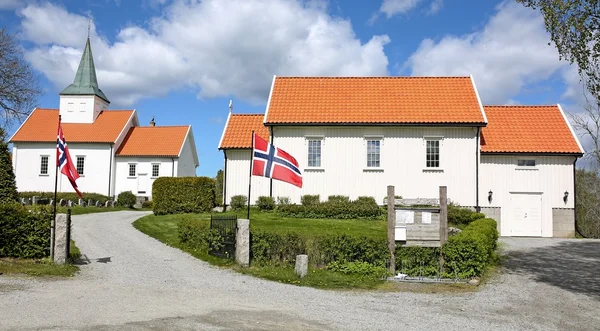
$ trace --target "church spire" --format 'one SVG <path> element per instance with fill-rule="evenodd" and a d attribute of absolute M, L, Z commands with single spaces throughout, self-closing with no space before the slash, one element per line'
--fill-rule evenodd
<path fill-rule="evenodd" d="M 97 78 L 92 54 L 89 36 L 88 36 L 84 51 L 81 58 L 79 66 L 72 84 L 65 88 L 59 95 L 95 95 L 101 98 L 107 102 L 109 102 L 109 100 L 98 86 Z"/>

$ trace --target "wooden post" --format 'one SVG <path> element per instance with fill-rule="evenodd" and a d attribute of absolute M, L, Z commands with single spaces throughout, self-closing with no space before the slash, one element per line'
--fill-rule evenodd
<path fill-rule="evenodd" d="M 448 237 L 448 223 L 447 190 L 447 186 L 439 186 L 439 193 L 440 215 L 440 247 L 447 241 Z"/>
<path fill-rule="evenodd" d="M 396 246 L 395 241 L 395 225 L 396 221 L 395 216 L 395 187 L 391 185 L 387 187 L 387 205 L 388 213 L 387 217 L 388 223 L 388 245 L 390 252 L 390 263 L 389 270 L 393 276 L 395 274 L 395 250 Z"/>

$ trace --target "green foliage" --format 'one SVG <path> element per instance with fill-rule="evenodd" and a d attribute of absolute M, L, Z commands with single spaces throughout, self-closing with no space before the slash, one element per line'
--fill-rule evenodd
<path fill-rule="evenodd" d="M 301 198 L 301 202 L 302 206 L 310 206 L 315 205 L 320 203 L 320 196 L 318 195 L 303 195 Z"/>
<path fill-rule="evenodd" d="M 24 192 L 19 192 L 19 198 L 31 198 L 36 195 L 42 199 L 54 199 L 54 192 L 37 192 L 28 191 Z M 83 199 L 87 202 L 90 199 L 94 201 L 99 201 L 103 204 L 107 201 L 112 199 L 107 196 L 101 194 L 93 193 L 82 192 Z M 78 202 L 79 196 L 74 192 L 57 192 L 57 204 L 62 199 L 66 201 L 70 200 L 74 202 Z"/>
<path fill-rule="evenodd" d="M 269 211 L 274 209 L 275 207 L 275 203 L 274 198 L 266 196 L 260 196 L 256 202 L 257 205 L 261 211 Z"/>
<path fill-rule="evenodd" d="M 208 223 L 201 220 L 185 218 L 187 219 L 182 219 L 177 223 L 178 233 L 180 243 L 190 248 L 206 251 L 219 250 L 223 248 L 224 244 L 224 239 L 217 229 L 211 229 Z"/>
<path fill-rule="evenodd" d="M 215 205 L 215 182 L 212 178 L 206 177 L 160 177 L 154 181 L 152 189 L 153 203 L 153 211 L 155 215 L 187 213 L 197 213 L 211 210 Z"/>
<path fill-rule="evenodd" d="M 386 277 L 388 275 L 388 271 L 384 266 L 380 265 L 376 265 L 371 263 L 359 261 L 353 262 L 341 262 L 335 261 L 328 264 L 328 269 L 335 272 L 339 272 L 343 274 L 371 275 L 380 278 Z"/>
<path fill-rule="evenodd" d="M 481 275 L 492 258 L 496 248 L 498 236 L 496 220 L 488 219 L 480 219 L 470 223 L 463 231 L 454 236 L 450 237 L 442 249 L 445 261 L 445 270 L 447 276 L 452 277 L 467 278 Z"/>
<path fill-rule="evenodd" d="M 290 233 L 279 234 L 266 231 L 251 231 L 251 244 L 250 248 L 251 252 L 251 258 L 254 263 L 264 264 L 266 263 L 285 264 L 294 263 L 297 255 L 302 254 L 306 254 L 306 240 L 295 233 L 288 232 Z"/>
<path fill-rule="evenodd" d="M 7 201 L 17 201 L 18 197 L 16 187 L 15 175 L 13 170 L 11 157 L 9 152 L 8 145 L 5 140 L 5 134 L 4 130 L 0 127 L 0 202 Z"/>
<path fill-rule="evenodd" d="M 124 191 L 119 194 L 117 198 L 117 201 L 120 206 L 127 207 L 131 207 L 136 204 L 136 196 L 130 191 Z"/>
<path fill-rule="evenodd" d="M 582 169 L 578 169 L 576 172 L 576 207 L 577 217 L 576 230 L 583 236 L 587 238 L 600 238 L 600 177 L 597 172 L 589 171 Z"/>
<path fill-rule="evenodd" d="M 243 195 L 235 195 L 237 196 L 232 196 L 231 199 L 230 205 L 233 210 L 236 211 L 240 210 L 246 207 L 247 201 L 247 197 Z"/>
<path fill-rule="evenodd" d="M 153 203 L 150 199 L 150 201 L 145 201 L 143 202 L 141 207 L 144 208 L 153 208 Z"/>
<path fill-rule="evenodd" d="M 462 208 L 458 206 L 451 203 L 452 204 L 448 204 L 448 222 L 451 224 L 462 225 L 466 225 L 478 219 L 485 218 L 485 215 L 481 213 L 477 213 L 467 208 Z"/>
<path fill-rule="evenodd" d="M 16 202 L 8 202 L 6 203 L 0 203 L 0 257 L 33 258 L 41 258 L 49 255 L 50 237 L 50 228 L 52 217 L 52 209 L 43 205 L 29 210 Z"/>
<path fill-rule="evenodd" d="M 350 202 L 350 200 L 348 196 L 338 195 L 332 195 L 328 197 L 328 202 L 331 203 L 335 203 L 346 204 Z"/>
<path fill-rule="evenodd" d="M 397 271 L 408 275 L 412 277 L 422 276 L 427 277 L 438 276 L 440 267 L 439 269 L 440 248 L 428 247 L 419 247 L 415 246 L 409 247 L 401 246 L 397 246 L 395 251 L 396 255 L 396 269 Z"/>
<path fill-rule="evenodd" d="M 326 202 L 318 203 L 311 202 L 306 205 L 286 205 L 278 207 L 278 212 L 284 216 L 300 218 L 324 218 L 347 219 L 363 218 L 370 219 L 375 219 L 382 215 L 382 211 L 372 197 L 360 197 L 354 201 L 345 200 L 345 198 L 336 197 Z M 308 196 L 304 195 L 303 199 Z"/>
<path fill-rule="evenodd" d="M 277 205 L 280 206 L 285 205 L 289 205 L 291 202 L 289 197 L 277 197 Z"/>
<path fill-rule="evenodd" d="M 224 202 L 223 200 L 224 180 L 224 173 L 222 169 L 218 170 L 217 174 L 215 178 L 215 185 L 216 201 L 216 205 L 218 206 L 222 206 Z"/>

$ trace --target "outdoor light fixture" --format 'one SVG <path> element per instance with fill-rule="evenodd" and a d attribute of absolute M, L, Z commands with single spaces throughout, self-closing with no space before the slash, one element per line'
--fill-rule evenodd
<path fill-rule="evenodd" d="M 567 201 L 569 193 L 570 192 L 566 191 L 565 190 L 563 200 L 566 204 L 567 202 Z"/>
<path fill-rule="evenodd" d="M 491 204 L 493 192 L 490 190 L 488 193 L 488 200 Z"/>

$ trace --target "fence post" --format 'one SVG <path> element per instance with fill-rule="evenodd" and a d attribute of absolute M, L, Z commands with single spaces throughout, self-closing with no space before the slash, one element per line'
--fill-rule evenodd
<path fill-rule="evenodd" d="M 57 214 L 55 221 L 55 233 L 54 250 L 54 254 L 53 258 L 55 264 L 66 264 L 68 256 L 67 253 L 67 214 Z"/>
<path fill-rule="evenodd" d="M 387 217 L 388 223 L 388 245 L 390 253 L 390 261 L 389 270 L 392 275 L 395 275 L 395 250 L 396 246 L 395 241 L 395 195 L 395 190 L 394 186 L 390 185 L 387 188 L 387 209 L 388 213 Z"/>
<path fill-rule="evenodd" d="M 439 186 L 439 193 L 440 215 L 440 247 L 447 241 L 448 237 L 448 221 L 447 216 L 448 218 L 447 199 L 447 186 Z"/>
<path fill-rule="evenodd" d="M 235 260 L 240 266 L 245 267 L 249 266 L 250 254 L 250 238 L 249 219 L 237 219 L 236 243 Z"/>

